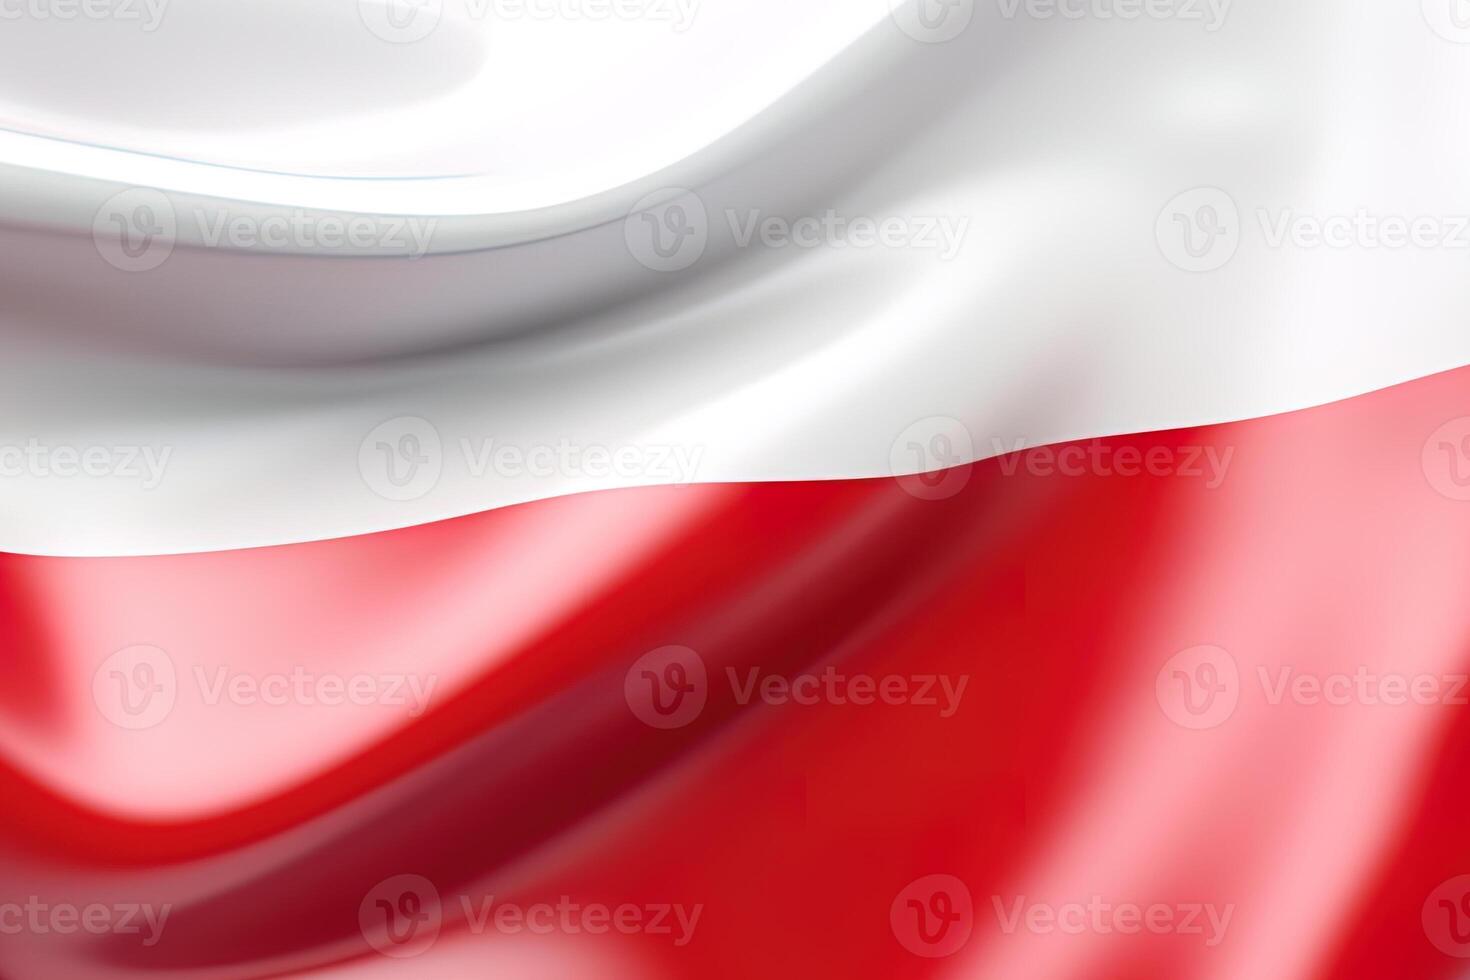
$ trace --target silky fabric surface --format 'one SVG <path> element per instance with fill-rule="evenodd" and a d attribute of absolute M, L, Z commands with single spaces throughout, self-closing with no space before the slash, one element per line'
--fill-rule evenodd
<path fill-rule="evenodd" d="M 1442 450 L 1470 411 L 1464 370 L 1321 408 L 1265 420 L 1087 442 L 975 464 L 928 483 L 889 480 L 617 490 L 530 504 L 418 528 L 328 542 L 195 556 L 83 559 L 8 556 L 0 563 L 12 681 L 3 687 L 5 893 L 42 903 L 132 902 L 173 909 L 159 935 L 8 935 L 0 969 L 9 976 L 255 975 L 450 976 L 501 968 L 520 976 L 1450 977 L 1470 947 L 1457 939 L 1467 851 L 1457 818 L 1465 803 L 1467 460 Z M 206 697 L 217 668 L 257 677 L 293 663 L 320 673 L 435 676 L 440 684 L 416 716 L 399 703 L 305 707 Z M 688 933 L 569 933 L 486 927 L 484 903 L 701 908 Z M 91 683 L 116 650 L 143 643 L 164 652 L 178 683 L 168 711 L 137 729 Z M 406 961 L 378 955 L 361 914 L 381 885 L 407 876 L 435 890 L 436 937 Z M 705 668 L 699 709 L 658 728 L 638 700 L 645 657 L 673 646 Z M 905 889 L 944 874 L 965 938 L 938 959 L 906 928 Z M 897 701 L 766 695 L 750 681 L 828 674 L 910 681 Z M 1031 907 L 1173 909 L 1173 929 L 1149 930 L 1105 912 L 1079 930 L 1030 926 Z M 593 562 L 603 574 L 517 594 L 497 577 Z M 1373 696 L 1343 697 L 1333 678 L 1363 675 Z"/>

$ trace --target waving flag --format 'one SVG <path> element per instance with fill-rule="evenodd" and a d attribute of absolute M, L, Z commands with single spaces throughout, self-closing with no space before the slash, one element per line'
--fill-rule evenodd
<path fill-rule="evenodd" d="M 1034 978 L 1459 977 L 1470 959 L 1470 615 L 1470 188 L 1470 13 L 1454 0 L 1393 5 L 1323 0 L 395 0 L 233 4 L 222 0 L 23 0 L 0 12 L 0 977 Z"/>

